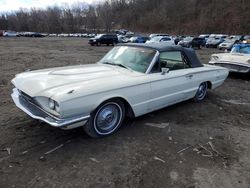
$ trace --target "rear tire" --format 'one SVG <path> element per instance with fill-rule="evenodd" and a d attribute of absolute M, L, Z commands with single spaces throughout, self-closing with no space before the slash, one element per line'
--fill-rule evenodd
<path fill-rule="evenodd" d="M 97 138 L 107 136 L 112 134 L 117 131 L 122 124 L 125 114 L 125 108 L 123 103 L 119 100 L 110 100 L 100 104 L 95 111 L 91 113 L 91 116 L 89 120 L 86 125 L 83 126 L 84 130 L 89 136 L 93 138 Z"/>
<path fill-rule="evenodd" d="M 194 98 L 194 101 L 197 102 L 198 102 L 202 101 L 205 97 L 207 93 L 208 86 L 207 82 L 202 82 L 204 83 L 201 83 L 198 89 Z"/>

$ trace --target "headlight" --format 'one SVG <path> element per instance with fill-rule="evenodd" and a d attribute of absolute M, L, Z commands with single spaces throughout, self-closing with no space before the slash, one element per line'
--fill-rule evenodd
<path fill-rule="evenodd" d="M 93 42 L 96 42 L 96 40 L 93 40 Z"/>
<path fill-rule="evenodd" d="M 51 99 L 49 99 L 49 108 L 52 110 L 56 109 L 55 108 L 55 101 Z"/>
<path fill-rule="evenodd" d="M 51 110 L 54 110 L 58 113 L 60 113 L 60 109 L 59 104 L 55 101 L 51 99 L 49 99 L 49 101 L 48 105 Z"/>

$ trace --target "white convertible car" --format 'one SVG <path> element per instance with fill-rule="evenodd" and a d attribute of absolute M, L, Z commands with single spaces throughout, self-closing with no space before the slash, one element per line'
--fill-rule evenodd
<path fill-rule="evenodd" d="M 30 116 L 35 119 L 41 120 L 55 127 L 66 129 L 70 129 L 82 126 L 88 135 L 92 137 L 99 137 L 109 135 L 115 132 L 121 125 L 125 116 L 136 117 L 179 102 L 193 98 L 196 102 L 204 99 L 208 89 L 213 89 L 221 85 L 228 76 L 228 70 L 224 68 L 210 65 L 202 65 L 195 54 L 194 50 L 183 48 L 179 46 L 169 46 L 165 44 L 156 44 L 126 44 L 115 47 L 102 58 L 98 63 L 94 64 L 56 68 L 25 72 L 17 75 L 12 81 L 15 87 L 13 90 L 12 97 L 17 107 L 18 107 Z"/>

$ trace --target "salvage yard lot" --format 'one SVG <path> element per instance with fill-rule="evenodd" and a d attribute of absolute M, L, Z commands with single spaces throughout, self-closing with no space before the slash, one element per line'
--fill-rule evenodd
<path fill-rule="evenodd" d="M 91 139 L 79 128 L 74 130 L 64 131 L 33 120 L 15 107 L 10 96 L 12 88 L 10 81 L 16 74 L 29 69 L 33 70 L 52 67 L 93 63 L 100 59 L 111 47 L 104 46 L 98 47 L 89 46 L 86 39 L 76 38 L 0 38 L 0 183 L 0 187 L 148 187 L 187 187 L 191 188 L 198 187 L 249 187 L 250 183 L 250 83 L 249 76 L 235 75 L 230 75 L 223 86 L 215 90 L 209 92 L 207 97 L 201 104 L 188 101 L 151 113 L 135 119 L 128 119 L 117 133 L 109 137 L 98 139 Z M 207 63 L 212 53 L 219 52 L 215 49 L 203 49 L 197 51 L 202 63 Z"/>

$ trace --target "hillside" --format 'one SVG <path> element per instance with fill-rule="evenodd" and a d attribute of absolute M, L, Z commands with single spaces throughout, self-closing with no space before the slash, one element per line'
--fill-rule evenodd
<path fill-rule="evenodd" d="M 39 10 L 35 9 L 29 10 L 21 10 L 5 15 L 0 16 L 0 30 L 32 31 L 56 33 L 67 32 L 81 32 L 85 30 L 108 30 L 121 28 L 125 28 L 139 32 L 165 32 L 175 34 L 188 34 L 209 33 L 250 34 L 250 0 L 153 0 L 110 0 L 94 6 L 81 6 L 81 2 L 76 6 L 69 8 L 50 7 L 45 10 Z"/>

